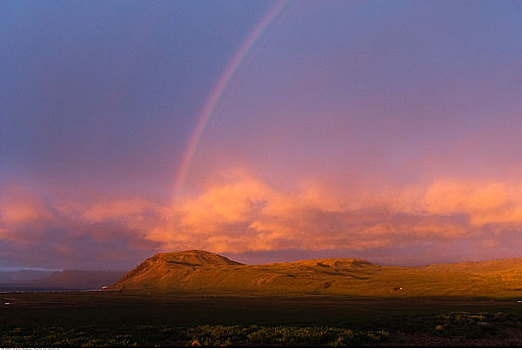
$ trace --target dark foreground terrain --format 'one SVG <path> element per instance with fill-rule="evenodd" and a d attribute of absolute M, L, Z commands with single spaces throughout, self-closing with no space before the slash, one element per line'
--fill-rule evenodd
<path fill-rule="evenodd" d="M 306 296 L 284 297 L 178 294 L 161 293 L 141 294 L 126 292 L 69 292 L 65 293 L 31 293 L 1 294 L 0 319 L 0 347 L 87 346 L 224 346 L 290 346 L 294 345 L 335 346 L 522 346 L 522 303 L 512 300 L 414 298 L 360 298 L 333 296 Z"/>

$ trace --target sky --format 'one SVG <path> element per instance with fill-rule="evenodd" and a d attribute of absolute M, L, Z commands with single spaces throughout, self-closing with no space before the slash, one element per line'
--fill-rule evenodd
<path fill-rule="evenodd" d="M 82 1 L 68 2 L 3 0 L 0 7 L 0 268 L 24 267 L 126 270 L 157 252 L 205 249 L 249 264 L 331 257 L 356 257 L 382 264 L 415 265 L 446 262 L 522 257 L 522 16 L 521 1 L 356 1 L 267 0 Z"/>

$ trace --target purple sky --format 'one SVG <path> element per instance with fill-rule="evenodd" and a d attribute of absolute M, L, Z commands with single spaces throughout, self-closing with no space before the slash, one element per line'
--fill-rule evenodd
<path fill-rule="evenodd" d="M 326 257 L 361 257 L 379 263 L 416 265 L 436 262 L 521 257 L 522 251 L 522 38 L 522 1 L 289 1 L 250 48 L 217 103 L 200 137 L 179 195 L 173 199 L 174 186 L 199 117 L 218 80 L 264 15 L 280 3 L 276 1 L 6 1 L 0 4 L 0 267 L 129 269 L 154 252 L 201 248 L 251 263 Z"/>

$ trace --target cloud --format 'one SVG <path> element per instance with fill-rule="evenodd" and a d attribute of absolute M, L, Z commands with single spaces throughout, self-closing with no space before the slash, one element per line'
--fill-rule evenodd
<path fill-rule="evenodd" d="M 24 192 L 19 189 L 9 189 L 5 187 L 0 188 L 5 192 L 0 203 L 0 222 L 9 225 L 14 225 L 35 222 L 45 220 L 45 221 L 52 220 L 53 218 L 52 214 L 47 210 L 41 200 Z"/>
<path fill-rule="evenodd" d="M 507 227 L 517 230 L 522 227 L 522 217 L 521 186 L 516 187 L 498 182 L 474 182 L 443 179 L 423 187 L 419 185 L 373 192 L 366 190 L 358 192 L 342 193 L 317 183 L 308 183 L 291 192 L 276 191 L 260 179 L 244 173 L 241 178 L 235 177 L 235 182 L 213 183 L 205 191 L 176 208 L 177 219 L 156 227 L 147 234 L 147 239 L 159 242 L 166 249 L 197 248 L 220 252 L 234 252 L 294 249 L 366 249 L 398 247 L 429 242 L 448 242 L 482 236 L 492 237 Z"/>
<path fill-rule="evenodd" d="M 73 263 L 80 256 L 87 256 L 101 264 L 114 259 L 129 263 L 137 254 L 141 257 L 160 251 L 191 249 L 203 249 L 220 253 L 242 254 L 248 252 L 297 250 L 304 251 L 329 251 L 342 249 L 350 251 L 402 250 L 417 246 L 431 247 L 433 251 L 442 252 L 458 245 L 465 245 L 469 256 L 480 253 L 486 248 L 513 255 L 518 251 L 510 242 L 516 241 L 522 228 L 522 185 L 504 182 L 472 182 L 453 179 L 441 179 L 425 186 L 417 185 L 391 189 L 340 191 L 319 181 L 302 183 L 289 190 L 276 189 L 263 180 L 248 173 L 235 171 L 212 181 L 198 194 L 175 204 L 163 203 L 147 198 L 106 198 L 91 202 L 69 202 L 56 199 L 44 201 L 37 196 L 18 190 L 8 191 L 7 200 L 0 201 L 0 243 L 8 244 L 12 257 L 17 252 L 27 253 L 26 261 L 32 254 L 53 255 L 51 259 Z"/>
<path fill-rule="evenodd" d="M 241 223 L 246 221 L 250 218 L 255 217 L 265 205 L 273 196 L 273 191 L 262 182 L 256 179 L 250 178 L 243 178 L 234 183 L 228 183 L 211 187 L 207 191 L 196 198 L 188 201 L 182 205 L 181 210 L 183 214 L 182 225 L 189 228 L 195 232 L 205 233 L 217 228 L 218 230 L 220 226 Z"/>
<path fill-rule="evenodd" d="M 522 183 L 491 181 L 474 181 L 443 179 L 435 182 L 422 191 L 420 196 L 409 199 L 410 203 L 415 203 L 417 209 L 412 212 L 423 212 L 441 215 L 464 215 L 469 218 L 470 225 L 474 227 L 496 224 L 512 224 L 519 225 L 522 221 Z"/>
<path fill-rule="evenodd" d="M 156 219 L 149 211 L 157 206 L 151 203 L 145 205 L 146 200 L 132 200 L 116 199 L 93 203 L 87 203 L 64 201 L 42 197 L 14 186 L 2 186 L 3 195 L 0 201 L 0 244 L 2 251 L 0 258 L 0 265 L 82 268 L 126 269 L 135 264 L 135 255 L 146 256 L 154 251 L 154 244 L 143 238 L 144 233 L 156 224 Z"/>
<path fill-rule="evenodd" d="M 153 203 L 142 199 L 132 199 L 128 200 L 116 199 L 116 200 L 97 203 L 85 209 L 81 215 L 81 219 L 87 222 L 92 222 L 94 223 L 123 218 L 127 219 L 131 218 L 135 220 L 143 219 L 143 215 L 150 209 L 154 207 Z"/>

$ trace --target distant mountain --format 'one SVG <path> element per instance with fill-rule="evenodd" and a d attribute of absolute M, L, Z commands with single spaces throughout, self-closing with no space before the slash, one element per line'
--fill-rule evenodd
<path fill-rule="evenodd" d="M 40 286 L 63 288 L 86 289 L 90 289 L 99 288 L 103 286 L 109 286 L 119 279 L 123 274 L 122 272 L 114 271 L 94 271 L 72 270 L 64 270 L 59 272 L 55 272 L 43 279 L 31 282 Z"/>
<path fill-rule="evenodd" d="M 39 278 L 28 280 L 13 280 L 0 282 L 0 290 L 9 291 L 17 290 L 26 291 L 37 290 L 41 291 L 46 290 L 82 290 L 97 289 L 103 286 L 110 286 L 120 279 L 124 272 L 112 271 L 94 271 L 72 270 L 64 270 L 62 271 L 52 272 L 48 273 L 43 276 L 38 276 Z"/>
<path fill-rule="evenodd" d="M 366 296 L 476 296 L 499 297 L 522 297 L 522 258 L 474 263 L 444 264 L 416 267 L 379 266 L 362 259 L 322 259 L 260 265 L 244 265 L 221 256 L 208 252 L 192 250 L 174 253 L 156 254 L 123 276 L 111 289 L 116 290 L 134 290 L 187 291 L 209 293 L 243 293 L 247 292 L 280 295 L 302 293 Z"/>
<path fill-rule="evenodd" d="M 10 283 L 26 281 L 41 279 L 47 277 L 53 273 L 53 271 L 44 271 L 40 270 L 22 269 L 24 270 L 6 271 L 0 271 L 0 283 Z"/>

